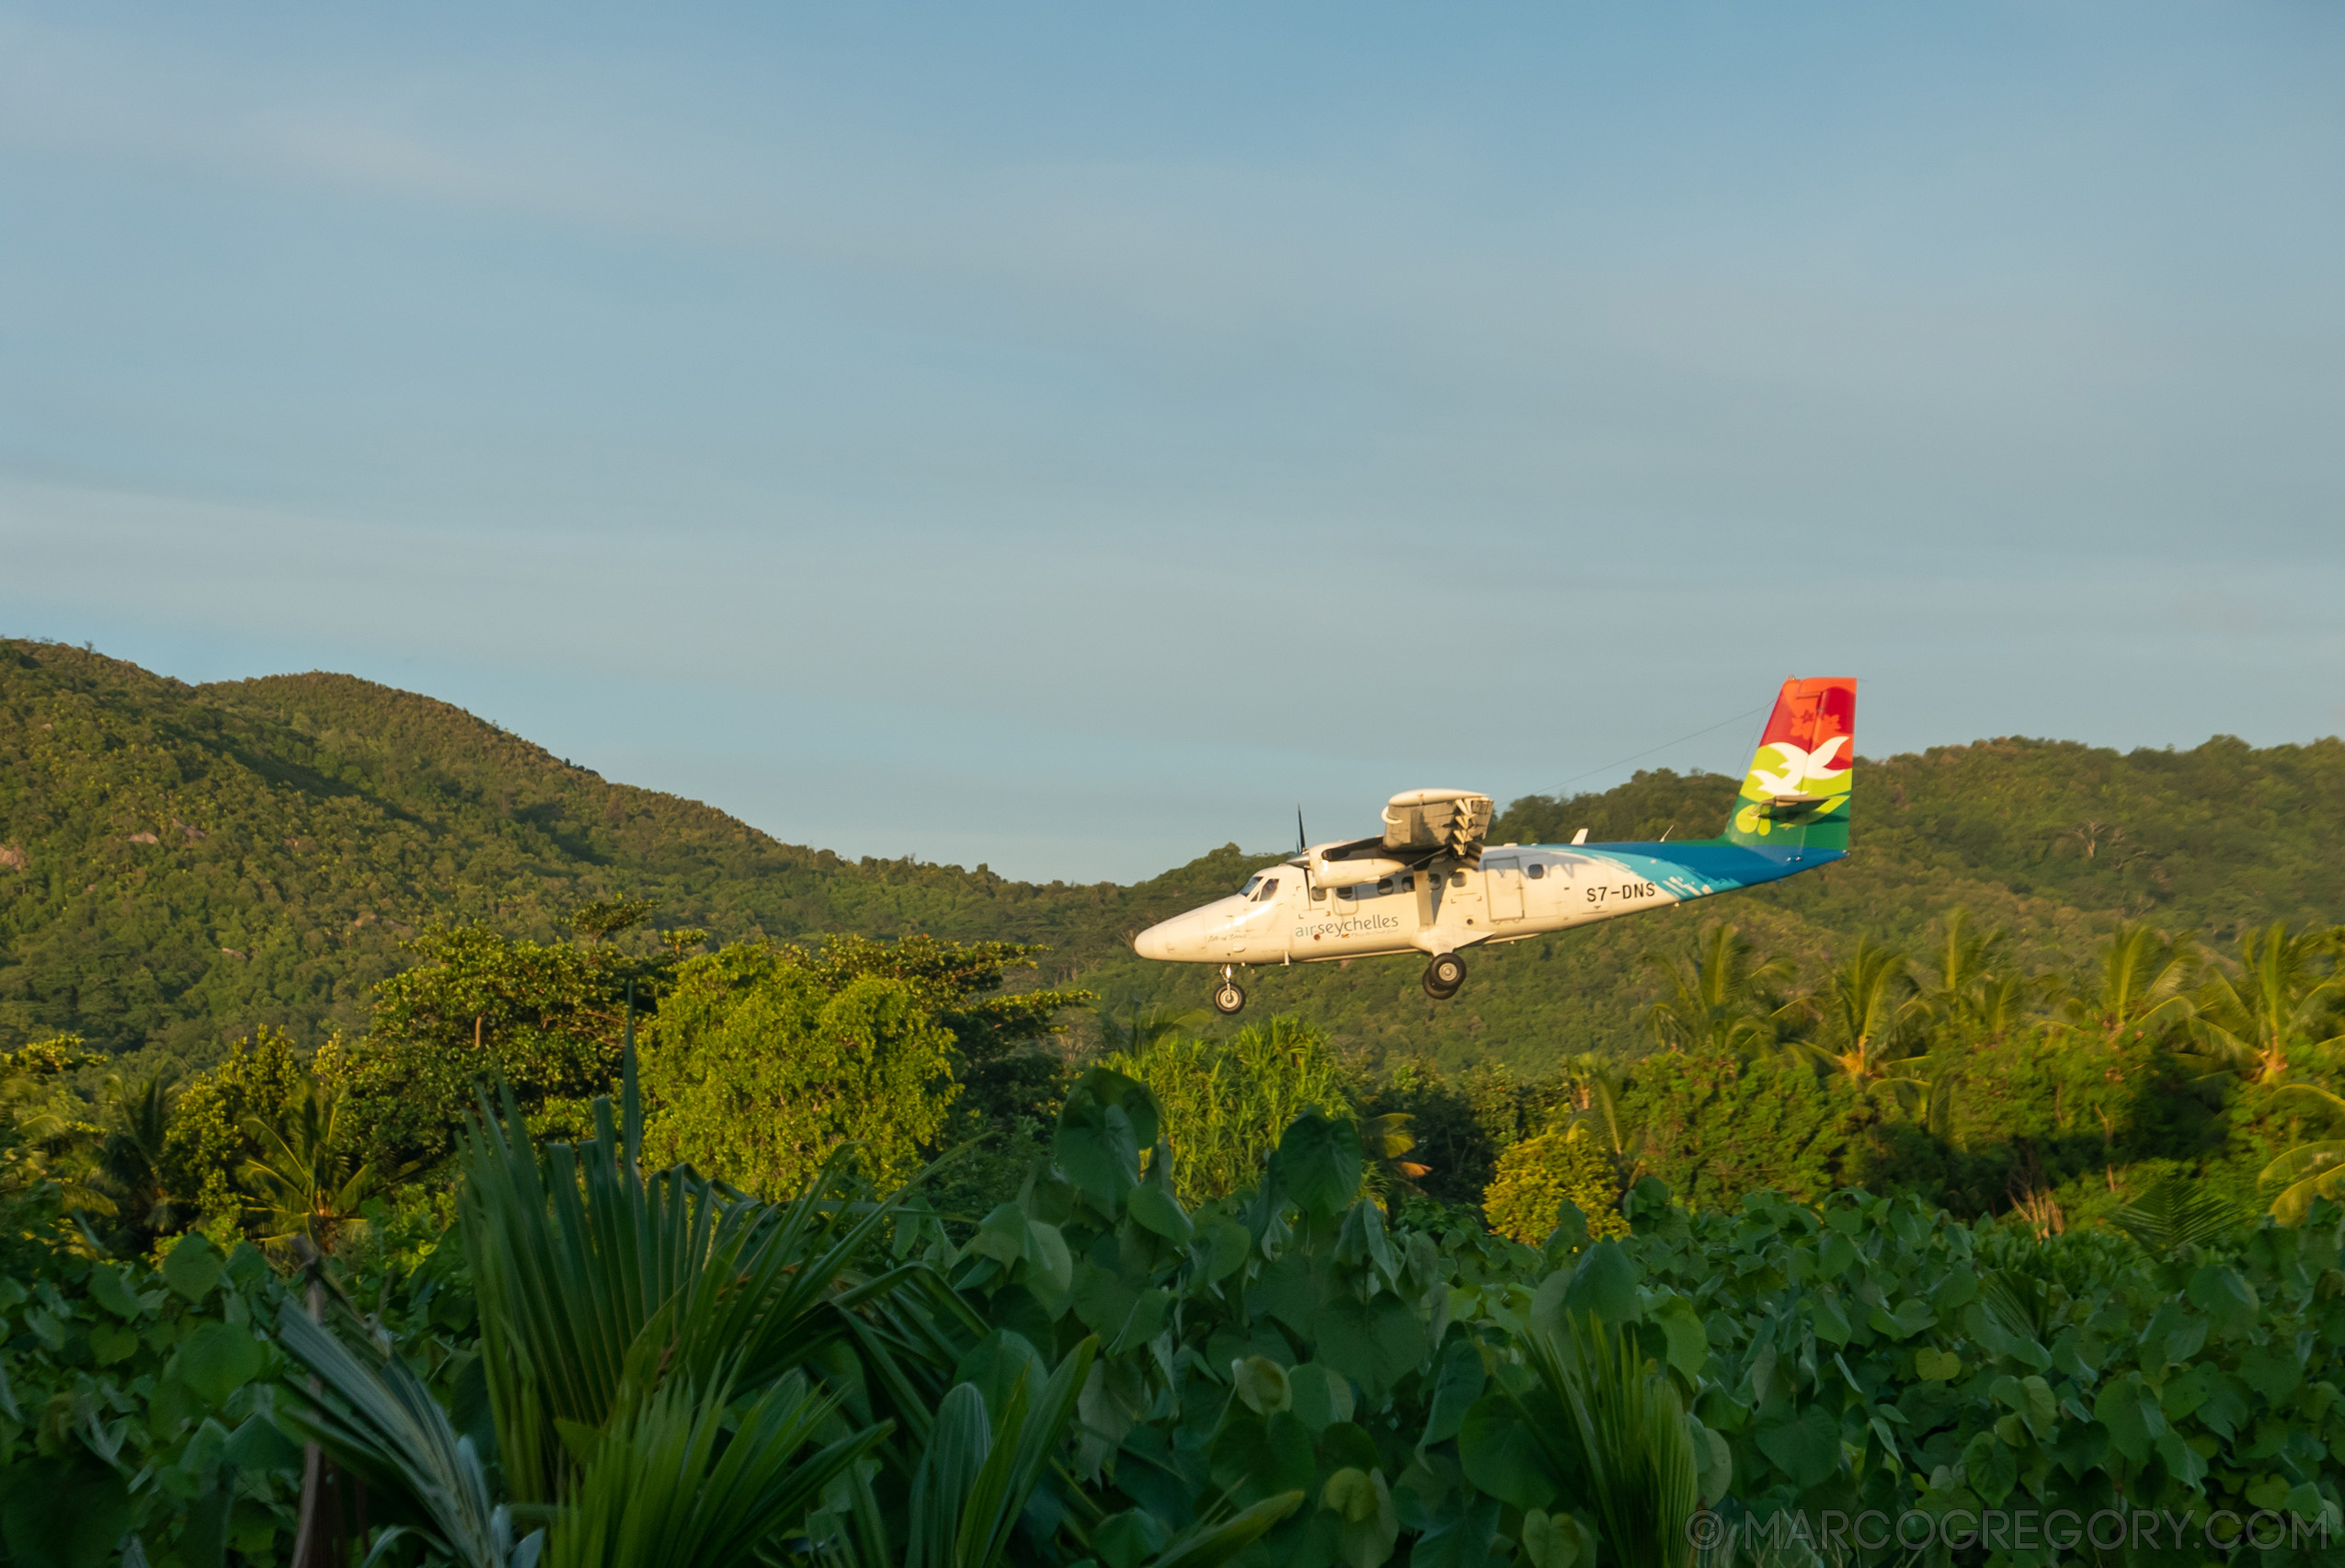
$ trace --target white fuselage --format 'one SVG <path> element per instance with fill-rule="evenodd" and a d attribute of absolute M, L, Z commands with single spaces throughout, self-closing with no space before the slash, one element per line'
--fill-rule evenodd
<path fill-rule="evenodd" d="M 1453 865 L 1438 874 L 1407 873 L 1345 886 L 1313 885 L 1302 864 L 1268 867 L 1245 890 L 1155 925 L 1135 938 L 1136 953 L 1153 959 L 1258 966 L 1413 952 L 1436 955 L 1550 933 L 1703 896 L 1714 888 L 1688 884 L 1680 866 L 1667 866 L 1675 889 L 1657 879 L 1663 868 L 1645 855 L 1607 853 L 1601 846 L 1495 845 L 1483 850 L 1478 869 Z"/>

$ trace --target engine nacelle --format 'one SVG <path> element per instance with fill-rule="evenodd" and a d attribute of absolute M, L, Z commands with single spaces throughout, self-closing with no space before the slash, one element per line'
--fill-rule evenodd
<path fill-rule="evenodd" d="M 1404 792 L 1390 798 L 1385 812 L 1382 842 L 1389 851 L 1442 851 L 1471 864 L 1478 860 L 1480 845 L 1487 835 L 1494 810 L 1490 795 L 1459 790 L 1426 789 Z"/>
<path fill-rule="evenodd" d="M 1385 853 L 1380 838 L 1318 846 L 1308 852 L 1302 862 L 1314 887 L 1337 887 L 1378 881 L 1413 871 L 1427 859 L 1421 854 L 1403 861 Z"/>

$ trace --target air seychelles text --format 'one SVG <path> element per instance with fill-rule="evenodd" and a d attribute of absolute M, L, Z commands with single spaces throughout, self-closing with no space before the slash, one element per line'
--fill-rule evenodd
<path fill-rule="evenodd" d="M 1298 941 L 1306 937 L 1316 940 L 1328 935 L 1341 936 L 1400 929 L 1402 922 L 1397 917 L 1380 914 L 1368 914 L 1334 921 L 1298 925 L 1295 935 Z"/>

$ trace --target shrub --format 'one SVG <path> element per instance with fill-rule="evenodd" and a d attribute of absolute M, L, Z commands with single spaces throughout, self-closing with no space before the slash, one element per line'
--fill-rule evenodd
<path fill-rule="evenodd" d="M 1561 1205 L 1569 1200 L 1586 1218 L 1592 1237 L 1625 1236 L 1630 1229 L 1620 1214 L 1620 1189 L 1616 1170 L 1596 1141 L 1581 1128 L 1566 1132 L 1550 1132 L 1521 1141 L 1504 1151 L 1484 1199 L 1484 1211 L 1493 1230 L 1527 1244 L 1538 1245 L 1555 1230 Z"/>
<path fill-rule="evenodd" d="M 705 1173 L 751 1192 L 785 1195 L 805 1184 L 841 1143 L 857 1143 L 864 1173 L 890 1190 L 910 1177 L 944 1128 L 957 1086 L 951 1075 L 953 1037 L 921 1007 L 909 984 L 867 974 L 831 994 L 818 979 L 767 945 L 742 944 L 688 961 L 645 1038 L 642 1078 L 649 1104 L 646 1151 L 656 1164 L 687 1161 Z"/>
<path fill-rule="evenodd" d="M 1166 1037 L 1131 1053 L 1113 1053 L 1103 1063 L 1147 1085 L 1161 1109 L 1162 1130 L 1173 1151 L 1172 1183 L 1183 1202 L 1192 1205 L 1233 1193 L 1258 1182 L 1264 1162 L 1287 1128 L 1306 1112 L 1314 1109 L 1341 1120 L 1357 1120 L 1351 1073 L 1317 1030 L 1291 1017 L 1276 1017 L 1265 1026 L 1250 1026 L 1228 1041 Z"/>

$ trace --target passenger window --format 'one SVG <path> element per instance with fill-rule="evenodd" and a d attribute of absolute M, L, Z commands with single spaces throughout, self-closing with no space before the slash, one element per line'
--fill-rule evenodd
<path fill-rule="evenodd" d="M 1344 901 L 1356 901 L 1357 897 L 1357 887 L 1348 886 L 1335 889 L 1337 899 Z"/>
<path fill-rule="evenodd" d="M 1543 864 L 1534 863 L 1527 868 L 1527 875 L 1530 879 L 1540 879 L 1544 877 L 1545 870 Z"/>
<path fill-rule="evenodd" d="M 1405 875 L 1400 880 L 1400 887 L 1402 892 L 1411 892 L 1414 890 L 1415 881 L 1413 875 Z"/>
<path fill-rule="evenodd" d="M 1451 887 L 1462 888 L 1467 885 L 1467 876 L 1465 872 L 1461 870 L 1451 872 L 1449 880 Z"/>
<path fill-rule="evenodd" d="M 1393 891 L 1393 883 L 1391 878 L 1386 878 L 1378 881 L 1377 885 L 1377 891 L 1379 896 L 1390 894 Z"/>
<path fill-rule="evenodd" d="M 1255 895 L 1255 901 L 1266 901 L 1275 894 L 1280 881 L 1275 876 L 1263 881 L 1260 891 Z"/>
<path fill-rule="evenodd" d="M 1321 886 L 1312 886 L 1310 892 L 1311 898 L 1315 901 L 1324 901 L 1327 896 L 1327 889 Z"/>

